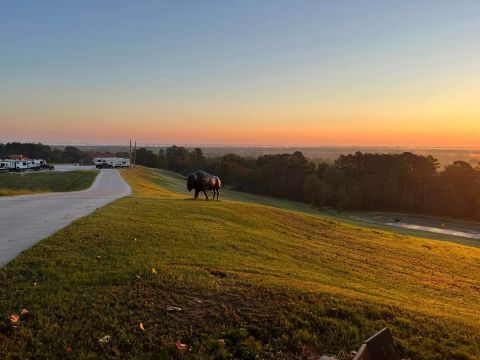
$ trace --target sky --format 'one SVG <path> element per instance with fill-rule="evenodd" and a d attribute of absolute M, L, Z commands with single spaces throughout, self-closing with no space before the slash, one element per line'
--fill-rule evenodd
<path fill-rule="evenodd" d="M 281 145 L 346 145 L 480 147 L 480 0 L 428 0 L 416 1 L 394 0 L 265 0 L 171 1 L 91 0 L 0 0 L 0 141 L 32 141 L 53 144 L 126 144 L 130 138 L 144 144 Z"/>

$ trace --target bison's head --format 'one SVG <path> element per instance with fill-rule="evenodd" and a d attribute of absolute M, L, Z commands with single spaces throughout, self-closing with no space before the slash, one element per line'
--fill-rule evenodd
<path fill-rule="evenodd" d="M 187 187 L 188 191 L 190 191 L 195 187 L 196 179 L 197 181 L 197 176 L 193 173 L 189 175 L 188 174 L 187 181 Z"/>

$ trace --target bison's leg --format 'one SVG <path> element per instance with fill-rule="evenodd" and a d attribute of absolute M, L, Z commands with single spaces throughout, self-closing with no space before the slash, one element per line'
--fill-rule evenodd
<path fill-rule="evenodd" d="M 199 190 L 195 189 L 195 194 L 194 199 L 197 199 L 198 198 Z"/>
<path fill-rule="evenodd" d="M 209 200 L 208 195 L 206 190 L 203 190 L 204 193 L 207 201 Z"/>
<path fill-rule="evenodd" d="M 217 202 L 219 199 L 219 189 L 216 190 L 217 198 Z"/>

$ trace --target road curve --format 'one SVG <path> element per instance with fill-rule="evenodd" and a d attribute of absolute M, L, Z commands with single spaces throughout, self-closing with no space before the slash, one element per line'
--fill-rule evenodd
<path fill-rule="evenodd" d="M 40 240 L 54 233 L 72 222 L 117 199 L 130 194 L 132 190 L 116 170 L 102 170 L 98 175 L 90 188 L 86 190 L 76 192 L 56 193 L 7 197 L 0 197 L 0 267 L 11 260 L 24 250 L 30 247 Z"/>

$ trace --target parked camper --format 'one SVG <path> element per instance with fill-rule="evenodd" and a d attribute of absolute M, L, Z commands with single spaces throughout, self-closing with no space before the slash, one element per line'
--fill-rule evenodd
<path fill-rule="evenodd" d="M 35 159 L 33 160 L 32 160 L 34 167 L 35 170 L 45 169 L 49 170 L 53 170 L 54 168 L 54 166 L 53 165 L 49 165 L 45 160 L 41 159 Z"/>
<path fill-rule="evenodd" d="M 28 170 L 30 167 L 34 167 L 33 166 L 29 161 L 25 160 L 11 160 L 10 163 L 10 171 L 13 171 L 20 172 Z"/>
<path fill-rule="evenodd" d="M 27 169 L 30 170 L 39 170 L 40 168 L 35 164 L 33 160 L 26 160 L 27 165 Z"/>
<path fill-rule="evenodd" d="M 6 161 L 0 161 L 0 172 L 8 172 L 10 168 L 10 163 Z"/>
<path fill-rule="evenodd" d="M 130 163 L 129 159 L 119 158 L 105 157 L 107 158 L 95 158 L 94 157 L 93 162 L 96 167 L 97 168 L 101 169 L 102 168 L 116 168 L 129 167 Z"/>
<path fill-rule="evenodd" d="M 93 161 L 93 162 L 98 169 L 107 168 L 113 168 L 113 164 L 112 163 L 111 158 L 95 158 Z"/>

